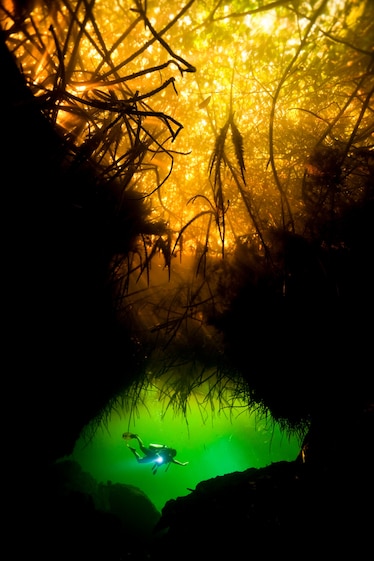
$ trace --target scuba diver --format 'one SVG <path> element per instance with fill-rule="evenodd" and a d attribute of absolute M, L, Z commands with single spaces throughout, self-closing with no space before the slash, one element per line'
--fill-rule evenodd
<path fill-rule="evenodd" d="M 155 444 L 150 444 L 146 447 L 140 437 L 136 434 L 125 432 L 122 436 L 123 440 L 129 441 L 133 439 L 137 440 L 141 451 L 145 457 L 141 457 L 137 450 L 127 443 L 127 447 L 129 448 L 136 458 L 138 463 L 155 463 L 152 467 L 153 476 L 156 474 L 159 467 L 164 464 L 167 466 L 166 470 L 168 469 L 170 464 L 172 463 L 183 466 L 187 465 L 190 462 L 185 462 L 183 463 L 175 459 L 177 452 L 176 450 L 165 445 Z"/>

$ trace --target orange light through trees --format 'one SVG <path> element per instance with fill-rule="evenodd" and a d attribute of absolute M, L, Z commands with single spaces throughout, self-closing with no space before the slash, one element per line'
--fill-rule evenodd
<path fill-rule="evenodd" d="M 104 169 L 107 177 L 133 189 L 150 203 L 151 220 L 166 227 L 156 240 L 140 239 L 137 253 L 116 271 L 124 276 L 123 268 L 136 272 L 129 285 L 135 292 L 143 265 L 155 247 L 169 272 L 184 253 L 199 271 L 204 269 L 207 256 L 228 258 L 242 244 L 255 248 L 259 253 L 272 251 L 271 231 L 280 228 L 298 235 L 314 227 L 305 220 L 313 204 L 318 216 L 335 211 L 349 202 L 362 200 L 373 169 L 374 11 L 372 0 L 249 1 L 185 0 L 60 0 L 56 2 L 37 0 L 22 12 L 9 0 L 0 6 L 0 20 L 10 50 L 15 54 L 29 87 L 47 116 L 75 147 L 77 159 L 82 153 Z M 175 302 L 177 311 L 171 320 L 178 326 L 187 316 L 201 325 L 197 303 L 211 297 L 215 281 L 202 285 L 195 279 L 185 293 L 181 290 Z M 165 320 L 170 321 L 170 305 L 164 305 Z M 340 177 L 331 171 L 338 160 Z M 163 306 L 158 302 L 159 325 Z M 144 316 L 148 303 L 138 312 Z M 153 269 L 153 279 L 161 280 Z"/>
<path fill-rule="evenodd" d="M 8 35 L 8 44 L 17 57 L 34 95 L 41 98 L 58 97 L 56 121 L 80 145 L 97 134 L 98 145 L 92 156 L 118 167 L 129 148 L 137 119 L 141 118 L 141 139 L 149 150 L 138 164 L 133 179 L 139 192 L 150 195 L 153 213 L 168 224 L 175 237 L 183 226 L 192 221 L 190 228 L 183 232 L 187 248 L 204 243 L 209 214 L 193 220 L 204 209 L 215 204 L 214 187 L 208 169 L 217 136 L 231 113 L 243 139 L 243 154 L 246 172 L 245 183 L 241 180 L 235 155 L 235 148 L 227 137 L 221 190 L 226 217 L 224 242 L 228 251 L 237 238 L 254 234 L 256 229 L 248 213 L 248 204 L 260 224 L 279 225 L 284 208 L 281 191 L 288 201 L 293 221 L 302 213 L 303 203 L 300 199 L 300 185 L 307 157 L 322 137 L 329 143 L 344 143 L 354 133 L 353 141 L 371 126 L 370 103 L 363 112 L 365 97 L 372 89 L 372 77 L 366 73 L 373 53 L 373 28 L 365 15 L 370 9 L 369 3 L 334 0 L 293 5 L 286 2 L 251 3 L 235 1 L 225 3 L 165 1 L 154 2 L 98 0 L 94 2 L 36 2 L 23 21 L 15 17 L 11 0 L 2 9 L 2 21 Z M 126 117 L 132 133 L 122 125 L 115 126 L 105 112 L 105 102 L 114 100 L 123 105 L 137 103 L 140 115 Z M 222 238 L 211 228 L 210 251 L 221 253 Z M 359 144 L 367 145 L 370 136 L 364 136 Z M 197 195 L 204 195 L 205 200 L 190 201 Z"/>

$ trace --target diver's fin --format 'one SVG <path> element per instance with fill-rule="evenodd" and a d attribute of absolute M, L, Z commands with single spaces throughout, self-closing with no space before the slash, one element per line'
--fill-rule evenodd
<path fill-rule="evenodd" d="M 138 435 L 129 432 L 125 432 L 124 434 L 123 432 L 122 438 L 126 440 L 130 440 L 138 437 L 136 436 Z"/>

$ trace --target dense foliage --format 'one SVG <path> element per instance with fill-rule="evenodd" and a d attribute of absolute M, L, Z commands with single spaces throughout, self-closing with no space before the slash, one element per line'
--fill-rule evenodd
<path fill-rule="evenodd" d="M 296 427 L 321 408 L 327 410 L 334 401 L 346 407 L 349 394 L 339 378 L 344 368 L 364 369 L 367 340 L 365 318 L 372 306 L 369 262 L 372 244 L 374 152 L 373 134 L 374 50 L 374 7 L 370 0 L 283 1 L 203 0 L 178 1 L 48 0 L 37 2 L 4 2 L 0 14 L 7 44 L 19 63 L 32 94 L 65 143 L 67 166 L 73 171 L 89 162 L 95 168 L 96 184 L 106 189 L 116 201 L 118 215 L 135 198 L 147 202 L 149 227 L 139 226 L 136 246 L 113 243 L 108 274 L 118 315 L 125 322 L 132 322 L 134 338 L 151 353 L 151 364 L 146 370 L 147 380 L 166 372 L 166 397 L 184 408 L 188 395 L 208 379 L 209 388 L 222 396 L 230 379 L 234 395 L 269 409 L 276 418 Z M 86 193 L 73 192 L 72 205 L 85 207 Z M 368 387 L 364 384 L 358 390 L 360 400 Z M 348 339 L 353 348 L 347 355 L 345 343 Z M 126 210 L 122 220 L 130 220 Z"/>

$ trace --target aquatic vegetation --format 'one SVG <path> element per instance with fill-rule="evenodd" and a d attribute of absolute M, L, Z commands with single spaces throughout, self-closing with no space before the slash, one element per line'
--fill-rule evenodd
<path fill-rule="evenodd" d="M 363 400 L 371 383 L 359 375 L 355 397 L 341 380 L 340 371 L 363 372 L 369 346 L 365 317 L 372 308 L 370 268 L 367 263 L 372 244 L 373 166 L 373 17 L 371 2 L 341 2 L 337 0 L 295 4 L 284 2 L 245 5 L 239 0 L 228 2 L 157 2 L 60 1 L 9 2 L 0 6 L 0 18 L 5 43 L 16 60 L 34 103 L 60 140 L 64 154 L 61 163 L 67 200 L 86 260 L 95 272 L 98 286 L 105 286 L 105 297 L 125 337 L 131 332 L 131 345 L 126 346 L 124 362 L 131 359 L 131 384 L 109 401 L 108 408 L 119 407 L 124 400 L 134 408 L 144 389 L 156 385 L 166 406 L 187 414 L 189 399 L 195 399 L 204 388 L 201 410 L 218 402 L 223 408 L 247 406 L 271 413 L 286 429 L 300 431 L 322 407 L 324 414 L 332 405 L 341 412 L 352 400 Z M 96 249 L 86 252 L 86 224 L 92 225 Z M 81 293 L 90 274 L 82 271 Z M 78 250 L 71 268 L 81 264 Z"/>

